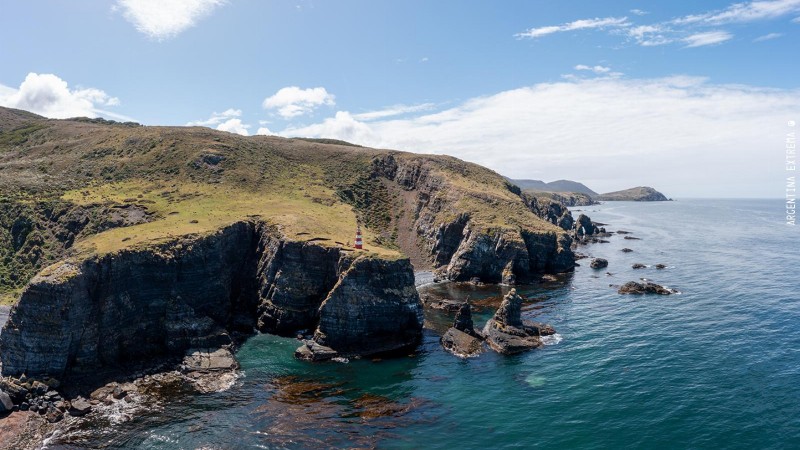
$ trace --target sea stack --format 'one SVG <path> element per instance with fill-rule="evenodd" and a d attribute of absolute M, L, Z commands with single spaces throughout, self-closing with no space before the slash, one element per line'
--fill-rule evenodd
<path fill-rule="evenodd" d="M 523 300 L 513 288 L 504 298 L 493 318 L 489 320 L 484 328 L 483 333 L 489 346 L 494 350 L 503 354 L 516 354 L 542 346 L 541 336 L 556 334 L 555 330 L 549 325 L 530 322 L 521 320 L 521 306 Z"/>
<path fill-rule="evenodd" d="M 471 308 L 468 302 L 464 302 L 461 306 L 456 315 L 453 326 L 442 336 L 441 341 L 443 347 L 458 356 L 466 357 L 475 355 L 479 353 L 483 350 L 482 341 L 478 332 L 474 329 L 474 325 L 471 316 Z"/>

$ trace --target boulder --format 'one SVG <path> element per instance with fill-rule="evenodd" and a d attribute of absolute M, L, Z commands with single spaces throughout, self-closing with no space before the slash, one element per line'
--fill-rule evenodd
<path fill-rule="evenodd" d="M 660 270 L 661 269 L 665 269 L 666 267 L 666 265 L 664 264 L 658 263 L 660 264 L 656 264 L 655 268 Z"/>
<path fill-rule="evenodd" d="M 85 415 L 91 411 L 92 407 L 89 401 L 81 397 L 78 397 L 70 402 L 70 408 L 68 411 L 71 416 L 77 417 Z"/>
<path fill-rule="evenodd" d="M 513 288 L 504 298 L 493 318 L 489 320 L 484 328 L 483 333 L 490 348 L 502 354 L 515 354 L 543 346 L 540 336 L 548 334 L 554 334 L 555 330 L 550 326 L 543 324 L 538 324 L 521 320 L 521 311 L 522 299 Z"/>
<path fill-rule="evenodd" d="M 594 269 L 600 269 L 604 268 L 608 266 L 608 262 L 606 259 L 600 258 L 595 258 L 590 262 L 590 267 Z"/>
<path fill-rule="evenodd" d="M 6 392 L 0 391 L 0 414 L 12 411 L 14 404 L 10 396 Z"/>
<path fill-rule="evenodd" d="M 329 360 L 340 355 L 336 351 L 329 347 L 324 346 L 312 340 L 306 340 L 303 345 L 296 350 L 294 356 L 299 359 L 307 361 L 322 361 Z"/>
<path fill-rule="evenodd" d="M 629 248 L 624 248 L 620 251 L 627 253 L 633 252 L 633 250 Z"/>
<path fill-rule="evenodd" d="M 640 263 L 634 263 L 632 266 L 633 269 L 642 269 L 648 267 L 644 264 Z"/>
<path fill-rule="evenodd" d="M 647 294 L 652 294 L 667 295 L 679 292 L 677 291 L 657 284 L 649 281 L 638 282 L 634 281 L 629 281 L 619 288 L 618 293 L 623 294 L 634 294 L 638 295 Z"/>
<path fill-rule="evenodd" d="M 482 342 L 478 337 L 464 332 L 453 327 L 450 327 L 441 339 L 441 345 L 447 350 L 458 356 L 467 357 L 480 353 L 483 349 Z"/>

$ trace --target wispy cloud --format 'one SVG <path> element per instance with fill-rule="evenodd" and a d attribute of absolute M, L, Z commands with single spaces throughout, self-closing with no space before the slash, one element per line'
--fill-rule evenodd
<path fill-rule="evenodd" d="M 783 34 L 781 33 L 768 33 L 768 34 L 760 36 L 754 39 L 753 38 L 753 42 L 761 42 L 778 38 L 783 36 Z"/>
<path fill-rule="evenodd" d="M 556 33 L 586 29 L 603 30 L 614 35 L 623 36 L 638 45 L 646 47 L 666 45 L 676 43 L 685 43 L 687 47 L 698 47 L 721 43 L 733 39 L 733 34 L 724 30 L 707 30 L 711 27 L 717 27 L 727 24 L 744 23 L 776 19 L 787 15 L 800 13 L 800 0 L 762 0 L 731 4 L 728 8 L 688 15 L 654 23 L 637 24 L 625 17 L 614 17 L 577 20 L 566 24 L 533 28 L 514 35 L 518 38 L 539 38 Z M 635 9 L 630 11 L 633 15 L 644 16 L 645 11 Z M 800 16 L 792 21 L 800 23 Z"/>
<path fill-rule="evenodd" d="M 22 109 L 52 118 L 91 117 L 103 116 L 123 120 L 132 120 L 131 118 L 106 110 L 105 107 L 113 107 L 120 104 L 119 99 L 111 96 L 102 90 L 95 88 L 70 88 L 67 82 L 54 74 L 47 74 L 29 73 L 18 88 L 0 85 L 0 106 Z"/>
<path fill-rule="evenodd" d="M 186 126 L 205 126 L 215 128 L 218 130 L 230 132 L 246 136 L 249 135 L 248 129 L 252 126 L 243 123 L 241 119 L 242 113 L 241 109 L 235 109 L 231 108 L 222 112 L 223 113 L 214 112 L 209 119 L 197 121 L 188 122 Z"/>
<path fill-rule="evenodd" d="M 591 29 L 603 29 L 611 27 L 616 28 L 628 26 L 627 17 L 609 17 L 605 18 L 582 19 L 556 26 L 547 26 L 529 29 L 524 32 L 514 35 L 518 38 L 536 38 L 555 33 Z"/>
<path fill-rule="evenodd" d="M 613 190 L 645 183 L 657 186 L 673 196 L 692 195 L 696 180 L 704 180 L 708 195 L 768 195 L 764 187 L 775 184 L 770 180 L 773 163 L 763 157 L 764 144 L 783 132 L 785 117 L 796 114 L 799 91 L 755 88 L 736 85 L 712 84 L 702 78 L 681 76 L 655 79 L 630 79 L 601 77 L 554 83 L 544 83 L 471 99 L 446 110 L 421 112 L 407 117 L 365 121 L 346 111 L 338 111 L 334 116 L 308 126 L 284 129 L 279 135 L 338 138 L 365 145 L 421 152 L 445 153 L 488 166 L 506 175 L 518 178 L 578 179 L 600 190 Z M 719 168 L 711 172 L 706 169 L 712 165 Z M 658 171 L 641 169 L 658 166 Z"/>
<path fill-rule="evenodd" d="M 136 29 L 149 37 L 160 41 L 174 37 L 189 28 L 193 27 L 202 19 L 209 15 L 220 6 L 225 4 L 227 0 L 117 0 L 116 5 L 111 9 L 122 11 L 123 15 Z"/>
<path fill-rule="evenodd" d="M 291 86 L 282 88 L 274 94 L 263 101 L 262 105 L 265 109 L 272 110 L 276 110 L 279 115 L 285 119 L 289 119 L 295 117 L 311 113 L 320 106 L 331 106 L 335 105 L 335 96 L 331 94 L 323 87 L 319 87 L 303 89 L 296 86 Z"/>
<path fill-rule="evenodd" d="M 697 33 L 683 38 L 682 41 L 686 43 L 686 48 L 691 48 L 719 44 L 733 38 L 732 34 L 725 31 L 711 31 L 707 32 Z"/>
<path fill-rule="evenodd" d="M 678 24 L 690 24 L 703 23 L 715 26 L 730 23 L 742 23 L 770 19 L 774 19 L 792 13 L 800 12 L 800 0 L 765 0 L 761 1 L 744 2 L 733 4 L 722 10 L 712 11 L 695 15 L 690 15 L 675 19 L 671 22 Z"/>
<path fill-rule="evenodd" d="M 430 110 L 434 108 L 436 104 L 430 103 L 422 103 L 424 104 L 412 105 L 397 105 L 381 110 L 355 114 L 352 116 L 357 120 L 369 121 L 371 120 L 382 119 L 390 117 L 394 117 L 411 113 L 415 113 Z"/>
<path fill-rule="evenodd" d="M 629 12 L 635 15 L 640 16 L 647 15 L 648 13 L 649 12 L 639 9 L 631 9 Z"/>

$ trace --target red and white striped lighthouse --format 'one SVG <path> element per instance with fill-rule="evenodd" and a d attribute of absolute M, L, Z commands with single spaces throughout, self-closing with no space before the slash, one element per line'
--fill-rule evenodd
<path fill-rule="evenodd" d="M 357 228 L 355 242 L 354 248 L 357 249 L 363 249 L 363 244 L 361 228 L 359 223 L 357 226 Z"/>

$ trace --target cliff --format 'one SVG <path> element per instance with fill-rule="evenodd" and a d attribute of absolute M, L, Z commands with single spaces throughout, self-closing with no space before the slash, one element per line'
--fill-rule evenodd
<path fill-rule="evenodd" d="M 595 200 L 604 201 L 668 201 L 669 199 L 661 193 L 650 187 L 641 186 L 624 190 L 607 193 L 595 197 Z"/>
<path fill-rule="evenodd" d="M 255 328 L 269 333 L 304 328 L 314 331 L 315 338 L 343 354 L 366 355 L 405 347 L 416 343 L 422 328 L 421 304 L 413 284 L 413 272 L 408 259 L 385 259 L 322 248 L 313 243 L 287 242 L 274 227 L 255 222 L 239 222 L 206 236 L 186 238 L 148 250 L 127 250 L 76 262 L 65 262 L 48 268 L 33 279 L 16 304 L 0 337 L 0 357 L 4 376 L 54 377 L 61 380 L 101 377 L 142 363 L 179 358 L 192 348 L 232 347 Z M 297 262 L 314 260 L 314 268 Z"/>

